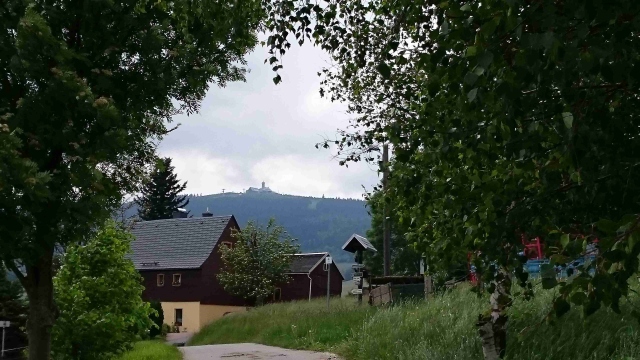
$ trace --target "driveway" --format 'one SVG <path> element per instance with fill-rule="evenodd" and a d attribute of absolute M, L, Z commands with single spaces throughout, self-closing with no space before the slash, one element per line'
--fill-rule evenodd
<path fill-rule="evenodd" d="M 184 360 L 264 360 L 268 359 L 287 360 L 340 360 L 336 355 L 328 353 L 321 353 L 308 351 L 292 350 L 250 343 L 213 345 L 181 347 L 180 349 L 184 355 Z"/>
<path fill-rule="evenodd" d="M 180 346 L 184 346 L 189 340 L 193 335 L 193 333 L 190 333 L 184 332 L 182 333 L 168 333 L 166 336 L 166 342 L 173 345 Z"/>

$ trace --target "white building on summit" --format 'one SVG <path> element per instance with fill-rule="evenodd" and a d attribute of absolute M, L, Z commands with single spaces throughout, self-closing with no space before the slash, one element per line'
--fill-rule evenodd
<path fill-rule="evenodd" d="M 245 192 L 248 193 L 276 193 L 270 189 L 271 188 L 265 186 L 265 182 L 263 180 L 262 185 L 262 187 L 260 188 L 251 187 Z"/>

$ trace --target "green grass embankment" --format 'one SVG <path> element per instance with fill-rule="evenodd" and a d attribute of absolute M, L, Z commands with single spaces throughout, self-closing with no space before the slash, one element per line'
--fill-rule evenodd
<path fill-rule="evenodd" d="M 190 345 L 248 342 L 253 342 L 289 348 L 328 351 L 334 352 L 349 360 L 399 360 L 452 359 L 473 360 L 482 359 L 482 349 L 474 325 L 479 313 L 487 308 L 487 299 L 480 299 L 467 288 L 463 287 L 426 302 L 408 303 L 387 308 L 378 309 L 367 306 L 358 307 L 352 299 L 332 300 L 331 310 L 327 311 L 325 302 L 321 300 L 268 305 L 243 314 L 235 314 L 217 321 L 205 328 L 191 340 Z M 528 359 L 561 360 L 609 359 L 620 360 L 640 359 L 640 325 L 629 315 L 632 306 L 640 306 L 640 299 L 636 296 L 623 306 L 623 315 L 618 315 L 608 310 L 603 310 L 583 320 L 578 309 L 573 310 L 553 325 L 544 322 L 545 315 L 549 312 L 553 293 L 540 290 L 532 301 L 516 301 L 510 312 L 509 337 L 507 358 L 514 360 Z"/>
<path fill-rule="evenodd" d="M 182 353 L 174 346 L 170 345 L 158 340 L 152 341 L 141 341 L 135 344 L 133 349 L 119 357 L 118 360 L 182 360 Z"/>

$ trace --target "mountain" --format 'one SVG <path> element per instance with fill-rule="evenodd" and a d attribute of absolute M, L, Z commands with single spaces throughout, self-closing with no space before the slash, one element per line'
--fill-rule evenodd
<path fill-rule="evenodd" d="M 353 263 L 353 254 L 342 251 L 341 247 L 352 234 L 356 233 L 364 236 L 369 228 L 371 220 L 366 208 L 365 201 L 352 199 L 320 198 L 284 195 L 268 191 L 260 191 L 256 191 L 244 193 L 228 193 L 199 196 L 190 196 L 187 208 L 191 216 L 200 217 L 207 209 L 215 215 L 234 215 L 242 228 L 249 220 L 253 220 L 264 226 L 272 216 L 279 225 L 283 226 L 290 235 L 298 239 L 301 251 L 306 252 L 330 252 L 336 261 L 342 263 Z M 135 214 L 135 209 L 131 209 L 131 215 Z"/>

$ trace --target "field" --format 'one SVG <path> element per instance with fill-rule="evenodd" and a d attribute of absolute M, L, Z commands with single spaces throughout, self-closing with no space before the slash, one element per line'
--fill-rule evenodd
<path fill-rule="evenodd" d="M 342 355 L 346 360 L 369 360 L 482 359 L 482 350 L 474 328 L 478 314 L 486 309 L 486 299 L 479 298 L 468 288 L 464 287 L 439 296 L 428 302 L 414 302 L 381 309 L 372 308 L 366 305 L 358 307 L 352 299 L 332 299 L 331 309 L 327 311 L 325 301 L 318 300 L 269 305 L 243 314 L 236 314 L 222 319 L 205 328 L 191 340 L 191 345 L 244 342 L 253 342 L 290 348 L 329 351 Z M 630 316 L 631 308 L 640 304 L 637 294 L 624 305 L 623 315 L 618 315 L 608 310 L 603 310 L 585 320 L 581 317 L 579 309 L 573 310 L 554 325 L 544 322 L 545 315 L 549 312 L 552 293 L 540 289 L 533 301 L 516 300 L 510 314 L 508 359 L 568 360 L 573 359 L 613 359 L 617 360 L 640 359 L 640 325 Z"/>
<path fill-rule="evenodd" d="M 157 341 L 142 341 L 135 344 L 133 349 L 122 356 L 117 360 L 182 360 L 182 355 L 176 347 L 166 344 L 159 340 Z"/>

